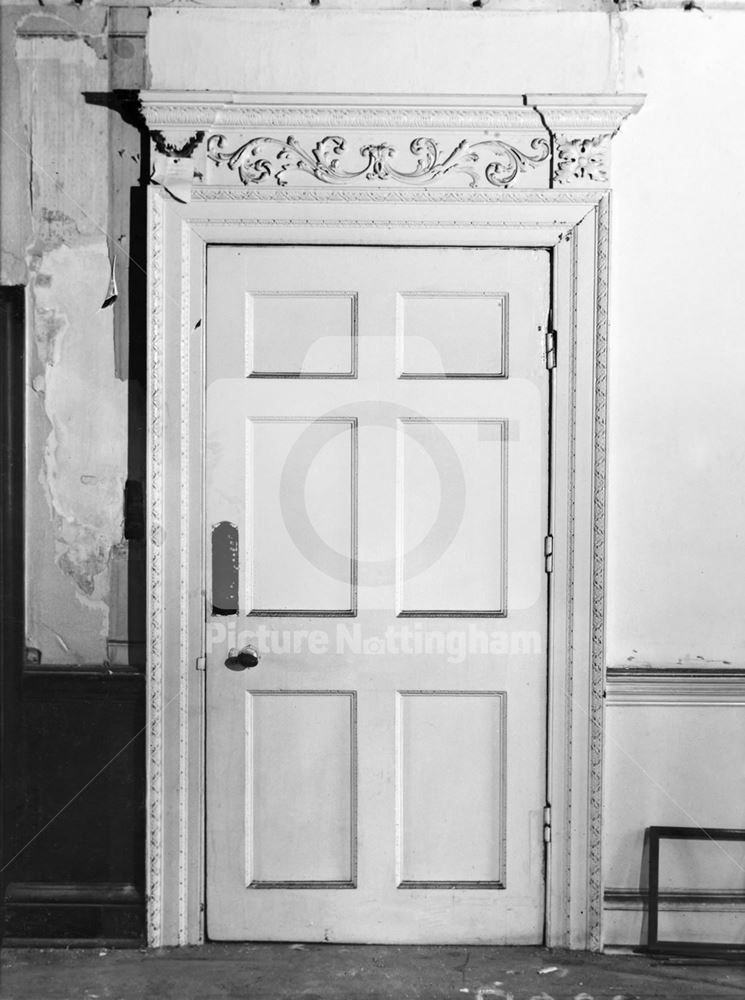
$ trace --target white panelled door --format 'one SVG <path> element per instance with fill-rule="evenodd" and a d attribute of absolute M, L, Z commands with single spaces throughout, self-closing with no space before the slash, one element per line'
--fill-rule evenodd
<path fill-rule="evenodd" d="M 548 374 L 543 353 L 550 292 L 548 251 L 447 247 L 218 247 L 208 249 L 206 502 L 207 508 L 207 932 L 212 939 L 427 943 L 537 943 L 542 937 L 544 894 L 542 809 L 545 803 L 547 590 L 543 550 L 548 517 Z"/>

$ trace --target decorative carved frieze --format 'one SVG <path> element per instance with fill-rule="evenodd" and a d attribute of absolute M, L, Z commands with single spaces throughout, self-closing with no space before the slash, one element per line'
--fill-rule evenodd
<path fill-rule="evenodd" d="M 408 144 L 412 162 L 398 166 L 401 157 L 396 146 L 389 142 L 362 145 L 352 152 L 353 143 L 340 136 L 325 136 L 309 150 L 291 135 L 284 139 L 269 137 L 252 138 L 232 151 L 223 151 L 228 144 L 227 136 L 219 134 L 209 137 L 206 157 L 235 171 L 244 185 L 272 182 L 284 187 L 296 170 L 328 184 L 347 184 L 361 181 L 374 182 L 394 180 L 405 184 L 427 185 L 450 173 L 460 173 L 470 178 L 469 186 L 476 187 L 484 180 L 494 187 L 509 187 L 520 173 L 548 158 L 551 149 L 546 138 L 536 136 L 530 143 L 531 154 L 497 138 L 474 141 L 462 139 L 448 153 L 434 138 L 416 137 Z"/>
<path fill-rule="evenodd" d="M 264 102 L 254 95 L 174 95 L 160 92 L 142 95 L 143 113 L 154 136 L 154 183 L 160 183 L 179 200 L 188 201 L 196 191 L 269 188 L 337 187 L 369 190 L 421 187 L 502 189 L 515 186 L 543 189 L 551 187 L 598 188 L 610 183 L 610 143 L 623 121 L 641 105 L 641 98 L 610 95 L 509 97 L 449 99 L 448 106 L 431 106 L 425 98 L 336 98 L 320 95 L 317 100 L 267 96 Z"/>

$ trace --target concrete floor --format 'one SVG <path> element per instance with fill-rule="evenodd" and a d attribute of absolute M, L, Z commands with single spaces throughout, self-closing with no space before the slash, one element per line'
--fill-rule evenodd
<path fill-rule="evenodd" d="M 297 945 L 208 945 L 196 948 L 155 950 L 61 949 L 8 949 L 3 953 L 0 993 L 2 1000 L 270 1000 L 444 1000 L 675 1000 L 745 998 L 745 965 L 673 964 L 634 955 L 592 955 L 535 948 Z"/>

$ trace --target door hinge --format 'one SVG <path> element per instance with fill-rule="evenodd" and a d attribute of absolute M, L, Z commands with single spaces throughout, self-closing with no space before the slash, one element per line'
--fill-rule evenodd
<path fill-rule="evenodd" d="M 546 367 L 549 371 L 556 367 L 556 332 L 550 329 L 545 336 L 545 347 Z"/>
<path fill-rule="evenodd" d="M 197 671 L 205 671 L 206 665 L 206 656 L 203 655 L 196 658 L 196 667 Z"/>
<path fill-rule="evenodd" d="M 551 807 L 548 805 L 543 808 L 543 838 L 545 843 L 551 843 Z"/>
<path fill-rule="evenodd" d="M 553 570 L 553 536 L 549 534 L 545 536 L 544 543 L 545 572 L 550 574 Z"/>

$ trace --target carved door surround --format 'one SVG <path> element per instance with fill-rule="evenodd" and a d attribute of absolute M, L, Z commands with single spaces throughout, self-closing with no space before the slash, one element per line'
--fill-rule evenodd
<path fill-rule="evenodd" d="M 547 945 L 598 950 L 602 945 L 601 843 L 604 657 L 606 370 L 610 151 L 612 136 L 643 101 L 637 96 L 600 95 L 456 98 L 251 95 L 151 92 L 140 95 L 154 147 L 149 206 L 149 350 L 148 861 L 148 936 L 150 945 L 199 943 L 204 935 L 203 755 L 205 637 L 203 583 L 203 337 L 205 256 L 208 243 L 382 244 L 547 247 L 553 254 L 552 320 L 557 339 L 553 374 L 551 519 L 554 567 L 550 577 L 548 791 L 552 809 L 547 878 Z"/>

